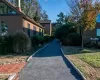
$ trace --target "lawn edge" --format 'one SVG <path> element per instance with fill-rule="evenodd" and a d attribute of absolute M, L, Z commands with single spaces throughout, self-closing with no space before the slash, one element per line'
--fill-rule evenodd
<path fill-rule="evenodd" d="M 76 71 L 82 77 L 83 80 L 86 80 L 86 78 L 83 74 L 72 62 L 71 60 L 68 59 L 67 57 L 66 58 L 61 46 L 61 51 L 62 52 L 64 57 L 65 57 L 65 59 L 67 59 L 70 64 L 73 66 L 73 67 Z M 62 45 L 61 45 L 62 46 Z"/>

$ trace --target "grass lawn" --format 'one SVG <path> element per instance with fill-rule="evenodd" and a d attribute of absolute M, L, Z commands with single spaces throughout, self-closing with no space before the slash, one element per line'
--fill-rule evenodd
<path fill-rule="evenodd" d="M 100 50 L 90 49 L 86 49 L 82 50 L 78 47 L 66 47 L 64 46 L 62 47 L 66 57 L 70 59 L 79 69 L 85 76 L 87 79 L 88 80 L 100 80 Z"/>
<path fill-rule="evenodd" d="M 77 55 L 80 59 L 86 62 L 92 66 L 96 68 L 100 68 L 100 53 L 87 53 L 89 54 L 85 54 Z"/>

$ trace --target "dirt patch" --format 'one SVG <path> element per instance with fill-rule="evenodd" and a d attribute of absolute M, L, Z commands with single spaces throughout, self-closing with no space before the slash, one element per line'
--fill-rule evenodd
<path fill-rule="evenodd" d="M 29 56 L 17 56 L 13 55 L 15 56 L 11 55 L 6 55 L 4 56 L 0 56 L 0 65 L 13 64 L 20 63 L 21 62 L 25 62 L 28 57 Z"/>

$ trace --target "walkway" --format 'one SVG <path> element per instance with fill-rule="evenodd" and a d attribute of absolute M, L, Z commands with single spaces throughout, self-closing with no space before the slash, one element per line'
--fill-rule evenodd
<path fill-rule="evenodd" d="M 55 40 L 52 42 L 46 47 L 40 51 L 34 56 L 33 56 L 32 60 L 29 61 L 29 62 L 21 72 L 20 75 L 20 80 L 83 80 L 79 78 L 79 76 L 73 69 L 66 60 L 66 59 L 63 58 L 60 48 L 60 44 L 59 41 Z"/>

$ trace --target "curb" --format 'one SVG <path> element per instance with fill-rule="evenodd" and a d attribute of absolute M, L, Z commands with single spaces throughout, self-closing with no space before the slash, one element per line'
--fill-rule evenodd
<path fill-rule="evenodd" d="M 61 53 L 62 52 L 64 57 L 65 57 L 65 59 L 69 60 L 68 61 L 73 67 L 76 71 L 82 78 L 84 80 L 86 80 L 86 78 L 83 74 L 72 62 L 67 58 L 65 56 L 61 46 Z M 61 45 L 61 43 L 59 44 Z"/>
<path fill-rule="evenodd" d="M 9 76 L 8 80 L 12 80 L 16 78 L 15 77 L 18 75 L 16 73 L 12 74 L 11 76 Z"/>
<path fill-rule="evenodd" d="M 43 47 L 38 50 L 27 59 L 26 62 L 29 62 L 32 58 L 35 54 L 36 56 L 36 52 L 37 53 L 41 50 L 48 46 L 51 42 L 50 42 Z"/>

